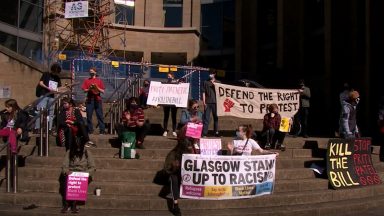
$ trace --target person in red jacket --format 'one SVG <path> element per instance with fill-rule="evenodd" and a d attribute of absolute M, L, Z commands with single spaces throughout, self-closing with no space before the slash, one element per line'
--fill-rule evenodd
<path fill-rule="evenodd" d="M 100 135 L 105 133 L 105 127 L 103 115 L 101 94 L 105 92 L 105 87 L 103 81 L 96 76 L 96 68 L 92 67 L 90 70 L 90 78 L 86 79 L 83 83 L 81 88 L 87 93 L 86 105 L 87 119 L 87 125 L 89 134 L 93 133 L 92 117 L 94 109 L 96 112 L 96 114 L 100 131 Z"/>
<path fill-rule="evenodd" d="M 269 113 L 268 113 L 264 115 L 263 126 L 263 133 L 266 137 L 266 142 L 265 149 L 270 149 L 273 144 L 273 148 L 275 145 L 277 149 L 281 149 L 283 151 L 285 150 L 285 146 L 283 143 L 285 137 L 285 133 L 280 131 L 279 130 L 281 121 L 281 117 L 279 113 L 278 112 L 278 108 L 277 104 L 271 104 L 268 108 Z M 276 143 L 277 140 L 277 145 Z"/>

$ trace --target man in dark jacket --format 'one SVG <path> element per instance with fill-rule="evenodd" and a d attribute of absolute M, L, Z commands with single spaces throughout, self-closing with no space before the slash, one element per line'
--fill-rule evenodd
<path fill-rule="evenodd" d="M 339 124 L 339 132 L 341 137 L 344 138 L 351 138 L 360 137 L 356 119 L 356 108 L 360 100 L 359 93 L 356 91 L 351 91 L 349 95 L 348 99 L 343 102 L 341 112 Z"/>

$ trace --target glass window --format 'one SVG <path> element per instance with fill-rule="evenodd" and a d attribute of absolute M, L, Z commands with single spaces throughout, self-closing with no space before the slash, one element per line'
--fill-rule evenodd
<path fill-rule="evenodd" d="M 19 40 L 18 53 L 27 57 L 28 58 L 37 62 L 40 62 L 42 59 L 42 44 L 38 42 L 37 42 L 22 38 L 19 38 Z"/>
<path fill-rule="evenodd" d="M 164 23 L 164 27 L 182 27 L 183 5 L 183 1 L 181 0 L 163 0 Z"/>
<path fill-rule="evenodd" d="M 18 5 L 18 1 L 16 0 L 2 0 L 1 3 L 2 3 L 2 7 L 0 7 L 0 21 L 7 23 L 11 25 L 17 26 L 17 19 Z"/>
<path fill-rule="evenodd" d="M 16 52 L 17 46 L 17 37 L 13 35 L 8 34 L 0 31 L 0 44 Z"/>
<path fill-rule="evenodd" d="M 114 0 L 115 4 L 115 23 L 119 24 L 128 25 L 134 25 L 135 9 L 135 1 L 133 0 Z"/>
<path fill-rule="evenodd" d="M 42 32 L 42 25 L 43 9 L 39 5 L 25 1 L 21 1 L 20 4 L 20 20 L 19 27 L 30 31 L 39 33 Z M 37 0 L 32 2 L 38 2 L 38 1 Z"/>

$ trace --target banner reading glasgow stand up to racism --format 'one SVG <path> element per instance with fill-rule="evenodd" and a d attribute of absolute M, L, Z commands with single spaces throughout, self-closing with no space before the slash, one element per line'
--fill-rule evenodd
<path fill-rule="evenodd" d="M 334 189 L 348 188 L 372 185 L 381 184 L 381 179 L 377 174 L 373 166 L 371 156 L 371 140 L 368 138 L 360 138 L 356 139 L 330 139 L 328 144 L 327 153 L 327 172 L 329 180 Z"/>
<path fill-rule="evenodd" d="M 233 116 L 243 118 L 258 119 L 262 119 L 267 112 L 268 106 L 274 103 L 278 105 L 281 116 L 290 118 L 295 115 L 299 108 L 299 94 L 298 90 L 270 89 L 262 89 L 242 87 L 215 83 L 215 87 L 217 103 L 217 108 L 218 116 Z"/>
<path fill-rule="evenodd" d="M 189 154 L 183 154 L 181 171 L 182 181 L 180 191 L 181 198 L 200 199 L 234 199 L 247 198 L 264 195 L 271 194 L 274 188 L 276 158 L 275 154 L 268 155 L 246 156 L 216 156 Z"/>

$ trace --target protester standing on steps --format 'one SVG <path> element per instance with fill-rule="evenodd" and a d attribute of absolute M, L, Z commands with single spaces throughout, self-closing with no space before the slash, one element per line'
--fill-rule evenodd
<path fill-rule="evenodd" d="M 150 81 L 148 80 L 144 80 L 143 82 L 143 86 L 144 87 L 140 88 L 139 93 L 140 106 L 144 109 L 148 108 L 147 103 L 148 93 L 149 95 Z"/>
<path fill-rule="evenodd" d="M 37 109 L 40 111 L 41 108 L 46 108 L 48 109 L 48 113 L 49 119 L 48 118 L 49 125 L 49 129 L 51 132 L 53 124 L 54 114 L 54 105 L 52 104 L 55 99 L 54 98 L 54 93 L 58 92 L 59 87 L 61 87 L 61 81 L 58 75 L 59 75 L 61 71 L 61 66 L 57 63 L 53 63 L 50 68 L 50 72 L 47 72 L 43 73 L 38 84 L 36 88 L 36 96 L 39 97 L 39 102 L 37 105 Z M 40 118 L 37 118 L 35 124 L 35 130 L 40 129 Z M 51 104 L 51 105 L 52 106 L 48 107 L 47 106 Z"/>
<path fill-rule="evenodd" d="M 172 130 L 173 130 L 172 134 L 175 138 L 177 136 L 176 129 L 177 124 L 176 120 L 177 114 L 177 107 L 174 105 L 164 105 L 163 108 L 164 117 L 163 122 L 163 127 L 164 129 L 163 136 L 165 136 L 165 138 L 168 134 L 168 124 L 169 114 L 171 111 L 172 126 Z M 171 72 L 170 71 L 167 75 L 167 84 L 177 84 L 179 83 L 177 79 L 175 79 L 174 74 Z"/>
<path fill-rule="evenodd" d="M 172 200 L 172 205 L 170 209 L 173 215 L 177 216 L 181 216 L 181 212 L 178 204 L 178 200 L 180 197 L 181 172 L 182 154 L 194 154 L 194 149 L 193 144 L 196 139 L 188 138 L 185 135 L 186 130 L 185 129 L 178 133 L 178 143 L 167 155 L 164 166 L 164 170 L 168 173 L 169 177 L 169 181 L 170 193 Z"/>
<path fill-rule="evenodd" d="M 58 118 L 58 131 L 57 142 L 59 146 L 65 146 L 66 150 L 69 150 L 71 146 L 75 141 L 74 139 L 78 138 L 82 140 L 82 142 L 86 143 L 88 142 L 93 143 L 89 141 L 89 137 L 87 132 L 79 109 L 76 108 L 72 99 L 68 98 L 62 98 L 62 106 L 59 111 Z"/>
<path fill-rule="evenodd" d="M 285 146 L 283 143 L 285 137 L 285 133 L 280 131 L 279 132 L 281 121 L 281 117 L 278 111 L 278 107 L 277 104 L 272 104 L 268 106 L 269 113 L 264 115 L 263 124 L 263 134 L 266 138 L 266 142 L 265 149 L 269 149 L 273 148 L 280 149 L 283 151 L 285 150 Z"/>
<path fill-rule="evenodd" d="M 251 138 L 253 133 L 253 130 L 251 125 L 242 125 L 238 127 L 238 131 L 236 132 L 237 136 L 238 137 L 234 140 L 228 143 L 227 146 L 230 155 L 251 155 L 253 150 L 254 150 L 261 154 L 276 154 L 277 157 L 279 154 L 278 152 L 274 152 L 266 150 L 263 150 L 255 140 Z"/>
<path fill-rule="evenodd" d="M 305 138 L 308 138 L 308 120 L 310 104 L 311 92 L 309 87 L 305 86 L 305 84 L 304 80 L 300 80 L 299 82 L 299 86 L 300 88 L 298 90 L 300 94 L 300 107 L 298 112 L 295 117 L 295 121 L 298 121 L 301 125 L 301 135 Z M 296 134 L 296 136 L 299 136 L 300 134 Z"/>
<path fill-rule="evenodd" d="M 93 126 L 92 121 L 93 111 L 95 110 L 100 132 L 100 134 L 105 134 L 105 127 L 102 106 L 102 101 L 101 94 L 105 92 L 105 87 L 103 81 L 96 76 L 96 68 L 92 67 L 89 72 L 91 77 L 83 81 L 82 88 L 87 94 L 86 104 L 87 120 L 87 125 L 89 134 L 93 133 Z"/>
<path fill-rule="evenodd" d="M 17 138 L 21 138 L 23 136 L 27 136 L 28 113 L 24 112 L 18 105 L 16 100 L 12 99 L 8 99 L 10 100 L 5 101 L 5 110 L 2 115 L 1 127 L 0 132 L 0 137 L 4 137 L 8 138 L 8 143 L 10 147 L 12 153 L 17 153 Z"/>
<path fill-rule="evenodd" d="M 358 129 L 356 117 L 357 113 L 356 109 L 360 99 L 359 93 L 356 91 L 351 91 L 347 100 L 344 101 L 342 106 L 341 113 L 339 121 L 339 133 L 342 138 L 353 138 L 360 137 L 359 129 Z"/>
<path fill-rule="evenodd" d="M 89 173 L 88 184 L 93 180 L 93 175 L 96 170 L 94 160 L 92 155 L 90 151 L 84 147 L 84 143 L 78 140 L 73 144 L 75 145 L 71 145 L 69 151 L 67 151 L 63 162 L 61 174 L 60 179 L 60 191 L 62 198 L 63 207 L 61 211 L 63 213 L 69 212 L 69 208 L 73 213 L 77 213 L 80 211 L 77 207 L 77 201 L 68 201 L 64 198 L 66 198 L 66 182 L 67 176 L 74 172 L 85 172 Z"/>
<path fill-rule="evenodd" d="M 212 112 L 214 123 L 214 135 L 218 137 L 219 136 L 218 125 L 218 121 L 216 101 L 215 83 L 219 83 L 219 82 L 215 77 L 215 72 L 211 72 L 209 76 L 209 80 L 205 81 L 203 85 L 202 96 L 204 109 L 203 120 L 203 129 L 202 136 L 207 136 L 209 127 L 210 119 L 211 112 Z"/>

